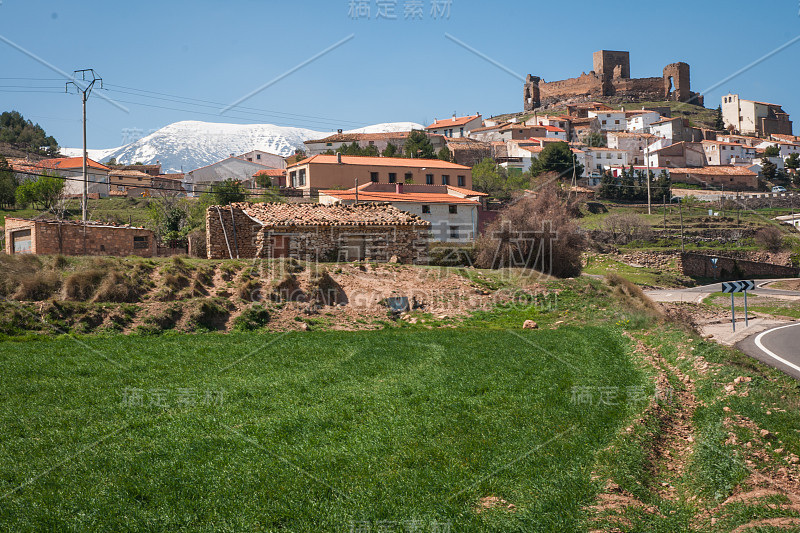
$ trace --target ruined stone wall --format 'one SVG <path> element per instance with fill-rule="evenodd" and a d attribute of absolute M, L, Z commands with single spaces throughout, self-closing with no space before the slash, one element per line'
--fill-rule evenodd
<path fill-rule="evenodd" d="M 630 78 L 630 55 L 628 51 L 615 51 L 601 50 L 593 53 L 593 63 L 594 71 L 599 75 L 607 75 L 614 78 L 615 72 L 617 77 Z"/>
<path fill-rule="evenodd" d="M 665 97 L 664 86 L 664 80 L 660 77 L 653 77 L 651 78 L 618 78 L 610 81 L 607 96 L 622 96 L 627 95 L 634 96 L 642 100 L 661 100 Z"/>
<path fill-rule="evenodd" d="M 207 229 L 206 236 L 207 258 L 212 259 L 225 259 L 230 257 L 225 238 L 226 232 L 230 245 L 230 251 L 235 258 L 237 254 L 239 258 L 263 258 L 290 257 L 307 261 L 352 261 L 357 259 L 350 245 L 353 239 L 364 240 L 363 258 L 378 261 L 388 261 L 395 255 L 400 263 L 428 263 L 429 228 L 417 226 L 337 226 L 275 227 L 263 226 L 235 207 L 232 219 L 230 208 L 222 207 L 222 224 L 216 207 L 210 207 L 206 214 Z M 236 223 L 236 240 L 233 239 L 233 219 Z M 281 243 L 287 243 L 289 247 L 284 247 Z"/>
<path fill-rule="evenodd" d="M 716 273 L 717 279 L 724 280 L 739 280 L 748 278 L 791 277 L 800 277 L 800 269 L 788 266 L 723 257 L 690 253 L 683 253 L 681 262 L 683 274 L 689 276 L 713 278 L 715 273 L 711 263 L 711 257 L 718 257 Z"/>
<path fill-rule="evenodd" d="M 584 73 L 579 77 L 565 80 L 550 82 L 540 82 L 538 86 L 541 104 L 546 105 L 550 102 L 578 95 L 593 97 L 604 96 L 603 79 L 593 72 L 588 74 Z"/>

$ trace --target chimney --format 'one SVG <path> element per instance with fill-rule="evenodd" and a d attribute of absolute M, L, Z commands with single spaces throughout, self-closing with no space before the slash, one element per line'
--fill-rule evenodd
<path fill-rule="evenodd" d="M 457 116 L 456 118 L 456 113 L 454 113 L 452 117 L 452 119 L 455 123 Z"/>
<path fill-rule="evenodd" d="M 344 131 L 340 128 L 341 129 L 337 129 L 337 133 L 340 134 L 344 133 L 342 132 Z"/>
<path fill-rule="evenodd" d="M 398 194 L 402 194 L 403 192 L 403 184 L 401 183 L 396 183 L 395 192 Z"/>
<path fill-rule="evenodd" d="M 341 153 L 337 153 L 337 164 L 342 164 L 342 160 Z"/>

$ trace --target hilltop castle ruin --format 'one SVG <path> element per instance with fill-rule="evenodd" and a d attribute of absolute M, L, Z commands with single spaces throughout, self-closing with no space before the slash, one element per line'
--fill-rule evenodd
<path fill-rule="evenodd" d="M 664 67 L 662 77 L 630 78 L 630 57 L 628 51 L 615 51 L 601 50 L 593 54 L 593 62 L 594 70 L 587 74 L 585 72 L 579 77 L 559 81 L 547 82 L 536 76 L 528 75 L 524 87 L 524 111 L 531 111 L 538 107 L 551 105 L 568 100 L 608 97 L 623 101 L 671 101 L 690 102 L 697 105 L 703 105 L 703 97 L 691 91 L 690 82 L 690 66 L 684 62 L 673 63 Z"/>

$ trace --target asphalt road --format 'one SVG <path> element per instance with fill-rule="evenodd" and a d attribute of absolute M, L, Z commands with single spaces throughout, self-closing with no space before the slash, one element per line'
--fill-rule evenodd
<path fill-rule="evenodd" d="M 736 348 L 768 365 L 783 371 L 796 379 L 800 380 L 800 321 L 766 330 L 737 343 Z"/>
<path fill-rule="evenodd" d="M 677 301 L 694 302 L 699 303 L 707 296 L 714 293 L 722 291 L 722 282 L 703 286 L 680 289 L 665 289 L 646 291 L 646 294 L 656 301 L 660 301 L 673 302 Z M 756 289 L 753 291 L 747 291 L 751 294 L 755 294 L 763 296 L 800 296 L 800 291 L 792 291 L 775 289 L 771 289 L 767 287 L 770 283 L 777 281 L 783 281 L 780 279 L 771 279 L 767 280 L 756 280 Z"/>

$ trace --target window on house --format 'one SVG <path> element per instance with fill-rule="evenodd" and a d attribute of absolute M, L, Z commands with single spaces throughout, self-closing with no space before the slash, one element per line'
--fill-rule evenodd
<path fill-rule="evenodd" d="M 371 172 L 370 175 L 371 182 L 377 183 L 378 181 L 379 183 L 379 173 L 377 172 Z"/>
<path fill-rule="evenodd" d="M 602 123 L 604 125 L 606 125 L 607 121 L 606 123 L 606 120 L 603 120 Z"/>
<path fill-rule="evenodd" d="M 141 182 L 142 181 L 142 177 L 138 177 L 137 180 Z"/>
<path fill-rule="evenodd" d="M 464 128 L 462 128 L 464 127 L 460 128 L 460 135 L 463 136 L 464 134 Z"/>
<path fill-rule="evenodd" d="M 304 186 L 306 182 L 306 169 L 300 169 L 299 172 L 299 186 Z"/>
<path fill-rule="evenodd" d="M 413 182 L 413 174 L 411 173 L 406 173 L 404 179 L 405 183 L 409 183 Z"/>
<path fill-rule="evenodd" d="M 442 185 L 449 185 L 449 175 L 442 175 Z"/>
<path fill-rule="evenodd" d="M 396 183 L 397 181 L 397 177 L 396 173 L 389 173 L 389 183 Z"/>
<path fill-rule="evenodd" d="M 257 160 L 260 160 L 261 158 L 261 154 L 257 154 L 256 157 Z"/>
<path fill-rule="evenodd" d="M 450 238 L 453 239 L 458 239 L 460 238 L 459 231 L 459 227 L 457 226 L 450 226 Z"/>
<path fill-rule="evenodd" d="M 615 120 L 615 124 L 620 124 L 620 120 Z"/>
<path fill-rule="evenodd" d="M 296 179 L 296 175 L 297 175 L 296 171 L 292 171 L 291 173 L 290 171 L 290 184 L 292 187 L 296 187 L 297 186 Z"/>
<path fill-rule="evenodd" d="M 465 185 L 465 176 L 461 175 L 457 177 L 457 185 L 460 187 L 464 187 Z"/>
<path fill-rule="evenodd" d="M 133 249 L 148 249 L 148 236 L 133 236 Z"/>
<path fill-rule="evenodd" d="M 434 185 L 433 184 L 434 177 L 433 174 L 426 174 L 426 184 L 430 185 Z"/>
<path fill-rule="evenodd" d="M 251 162 L 253 161 L 252 157 L 248 157 L 247 160 L 247 161 Z"/>
<path fill-rule="evenodd" d="M 333 143 L 330 142 L 326 143 L 326 146 L 330 147 L 331 146 L 333 145 L 331 144 Z"/>
<path fill-rule="evenodd" d="M 425 214 L 430 214 L 430 206 L 428 205 L 422 205 L 422 213 Z"/>
<path fill-rule="evenodd" d="M 449 205 L 449 213 L 452 214 L 457 214 L 457 205 Z"/>
<path fill-rule="evenodd" d="M 372 146 L 374 146 L 374 141 L 369 141 L 369 145 Z"/>

